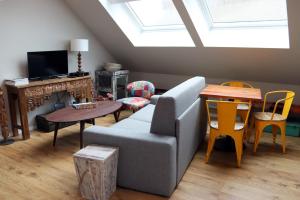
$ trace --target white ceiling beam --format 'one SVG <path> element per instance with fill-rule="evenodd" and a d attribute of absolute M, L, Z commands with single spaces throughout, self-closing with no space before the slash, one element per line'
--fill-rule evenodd
<path fill-rule="evenodd" d="M 197 47 L 203 47 L 203 44 L 196 29 L 188 12 L 183 2 L 183 0 L 173 0 L 173 2 L 179 14 L 182 19 L 182 20 L 186 27 L 192 39 Z"/>

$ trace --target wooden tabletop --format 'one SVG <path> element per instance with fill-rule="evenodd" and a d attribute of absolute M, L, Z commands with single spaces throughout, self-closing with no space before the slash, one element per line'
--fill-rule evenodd
<path fill-rule="evenodd" d="M 262 100 L 261 91 L 260 89 L 256 88 L 247 88 L 237 87 L 225 86 L 208 84 L 206 88 L 204 88 L 200 94 L 200 96 L 204 97 L 208 97 L 227 98 L 235 98 L 249 100 Z"/>
<path fill-rule="evenodd" d="M 74 122 L 92 119 L 99 117 L 116 112 L 117 111 L 122 107 L 122 103 L 114 101 L 100 101 L 96 103 L 96 108 L 88 109 L 81 109 L 77 110 L 71 106 L 58 110 L 48 115 L 47 115 L 46 119 L 49 121 L 54 122 Z"/>
<path fill-rule="evenodd" d="M 30 81 L 29 84 L 22 85 L 16 86 L 10 81 L 6 81 L 5 84 L 6 86 L 18 88 L 27 88 L 31 87 L 47 85 L 52 84 L 56 84 L 64 82 L 80 80 L 87 79 L 91 79 L 91 76 L 84 76 L 80 77 L 76 77 L 70 78 L 68 77 L 58 78 L 43 80 L 34 81 Z"/>

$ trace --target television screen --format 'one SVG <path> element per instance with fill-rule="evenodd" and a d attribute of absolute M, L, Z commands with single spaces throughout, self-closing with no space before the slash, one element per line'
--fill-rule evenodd
<path fill-rule="evenodd" d="M 68 54 L 67 50 L 61 50 L 59 51 L 54 51 L 32 52 L 28 52 L 27 54 L 29 79 L 45 79 L 56 76 L 68 74 Z"/>

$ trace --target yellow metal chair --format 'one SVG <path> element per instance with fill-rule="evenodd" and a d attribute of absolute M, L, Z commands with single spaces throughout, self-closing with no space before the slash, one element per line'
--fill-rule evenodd
<path fill-rule="evenodd" d="M 244 122 L 237 122 L 236 119 L 237 113 L 237 109 L 239 102 L 229 101 L 207 100 L 206 104 L 208 115 L 208 121 L 210 128 L 210 132 L 207 150 L 206 157 L 206 162 L 208 162 L 212 150 L 215 142 L 216 138 L 220 136 L 228 136 L 232 137 L 235 143 L 236 152 L 237 160 L 237 166 L 240 167 L 241 160 L 243 149 L 243 145 L 244 129 L 247 123 L 250 109 L 251 109 L 251 102 L 243 102 L 248 105 L 248 110 L 247 115 Z M 209 109 L 209 104 L 216 104 L 217 112 L 217 120 L 211 120 L 211 115 Z"/>
<path fill-rule="evenodd" d="M 244 122 L 246 119 L 249 108 L 247 104 L 241 103 L 239 103 L 237 109 L 237 115 L 241 117 Z M 228 81 L 230 82 L 225 82 L 220 85 L 225 86 L 238 87 L 249 88 L 253 88 L 253 86 L 245 82 L 237 81 Z M 245 133 L 244 137 L 246 137 L 248 138 L 247 134 L 248 130 L 248 124 L 246 124 L 245 129 Z M 243 102 L 239 99 L 234 99 L 235 102 Z"/>
<path fill-rule="evenodd" d="M 274 145 L 276 141 L 276 137 L 278 129 L 280 129 L 281 133 L 282 150 L 284 154 L 285 153 L 286 145 L 286 137 L 285 139 L 286 131 L 286 120 L 288 116 L 291 107 L 295 94 L 293 91 L 282 90 L 280 91 L 272 91 L 265 94 L 264 98 L 264 102 L 262 110 L 262 112 L 258 112 L 254 114 L 255 122 L 255 138 L 254 147 L 253 151 L 256 152 L 259 142 L 260 139 L 263 133 L 264 128 L 267 126 L 272 125 L 273 139 L 273 141 Z M 273 111 L 274 112 L 265 112 L 265 108 L 268 96 L 274 94 L 281 94 L 286 95 L 285 98 L 280 99 L 276 101 Z M 279 103 L 282 103 L 280 102 L 284 102 L 284 106 L 281 114 L 276 113 L 277 108 Z"/>

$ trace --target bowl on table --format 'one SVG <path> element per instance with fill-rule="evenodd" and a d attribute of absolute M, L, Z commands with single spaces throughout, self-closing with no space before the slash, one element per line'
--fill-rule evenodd
<path fill-rule="evenodd" d="M 105 70 L 108 71 L 112 72 L 120 70 L 122 67 L 122 65 L 117 63 L 106 63 L 104 67 Z"/>

